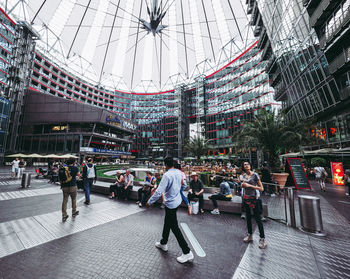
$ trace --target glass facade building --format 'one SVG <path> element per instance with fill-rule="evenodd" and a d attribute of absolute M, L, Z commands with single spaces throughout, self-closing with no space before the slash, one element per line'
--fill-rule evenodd
<path fill-rule="evenodd" d="M 270 84 L 275 88 L 275 99 L 282 102 L 283 108 L 289 121 L 311 118 L 316 117 L 315 127 L 310 133 L 317 135 L 321 129 L 331 130 L 333 123 L 326 128 L 322 127 L 326 122 L 333 121 L 341 112 L 344 100 L 341 95 L 337 81 L 332 71 L 332 64 L 326 54 L 320 35 L 311 23 L 309 12 L 306 6 L 308 1 L 284 0 L 273 1 L 261 0 L 247 0 L 247 10 L 251 17 L 250 23 L 256 30 L 255 36 L 259 36 L 259 46 L 263 53 L 263 58 L 268 61 L 267 70 L 270 77 Z M 327 132 L 325 139 L 331 142 L 332 134 Z M 314 4 L 320 1 L 310 1 Z"/>

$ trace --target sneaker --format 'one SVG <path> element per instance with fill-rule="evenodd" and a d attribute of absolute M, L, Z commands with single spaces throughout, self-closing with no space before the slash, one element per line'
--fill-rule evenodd
<path fill-rule="evenodd" d="M 215 209 L 211 211 L 211 214 L 217 215 L 220 214 L 219 210 L 217 209 Z"/>
<path fill-rule="evenodd" d="M 266 217 L 262 216 L 261 219 L 262 222 L 266 222 L 267 221 Z"/>
<path fill-rule="evenodd" d="M 277 195 L 273 193 L 272 195 L 271 193 L 271 197 L 275 197 Z"/>
<path fill-rule="evenodd" d="M 69 215 L 62 217 L 62 222 L 64 222 L 68 219 Z"/>
<path fill-rule="evenodd" d="M 344 194 L 347 196 L 349 196 L 349 193 Z"/>
<path fill-rule="evenodd" d="M 261 249 L 265 249 L 267 245 L 267 243 L 265 239 L 266 238 L 260 238 L 259 243 L 259 248 Z"/>
<path fill-rule="evenodd" d="M 242 213 L 241 215 L 241 219 L 245 219 L 246 217 L 245 213 Z"/>
<path fill-rule="evenodd" d="M 156 247 L 166 252 L 168 251 L 168 247 L 167 244 L 162 245 L 160 242 L 156 242 L 155 245 Z"/>
<path fill-rule="evenodd" d="M 79 211 L 77 211 L 71 215 L 73 216 L 71 217 L 77 217 L 75 216 L 79 215 Z"/>
<path fill-rule="evenodd" d="M 253 237 L 252 234 L 249 234 L 245 237 L 244 237 L 243 241 L 246 243 L 252 242 L 253 241 Z"/>
<path fill-rule="evenodd" d="M 90 201 L 85 201 L 84 204 L 89 205 L 90 203 Z"/>
<path fill-rule="evenodd" d="M 140 203 L 142 202 L 138 203 L 138 205 L 141 209 L 142 206 L 142 203 Z"/>
<path fill-rule="evenodd" d="M 184 263 L 193 261 L 194 260 L 194 256 L 191 250 L 188 254 L 182 254 L 181 256 L 177 257 L 177 261 L 180 263 Z"/>
<path fill-rule="evenodd" d="M 165 207 L 165 205 L 163 204 L 159 207 L 162 209 L 166 208 Z"/>
<path fill-rule="evenodd" d="M 113 199 L 113 196 L 109 196 L 110 199 Z"/>

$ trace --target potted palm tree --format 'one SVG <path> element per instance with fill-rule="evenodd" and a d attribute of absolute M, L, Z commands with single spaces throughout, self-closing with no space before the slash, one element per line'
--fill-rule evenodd
<path fill-rule="evenodd" d="M 236 139 L 239 146 L 244 146 L 257 147 L 268 155 L 268 161 L 273 174 L 273 179 L 278 182 L 281 186 L 285 185 L 287 178 L 289 174 L 284 172 L 283 171 L 279 157 L 286 147 L 289 149 L 298 148 L 303 140 L 304 135 L 308 135 L 305 127 L 295 123 L 286 124 L 282 113 L 276 114 L 272 111 L 261 110 L 254 118 L 254 120 L 245 124 L 242 129 L 234 138 Z"/>

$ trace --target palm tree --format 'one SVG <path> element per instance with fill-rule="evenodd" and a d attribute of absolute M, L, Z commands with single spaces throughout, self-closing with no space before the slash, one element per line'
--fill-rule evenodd
<path fill-rule="evenodd" d="M 263 151 L 268 153 L 270 168 L 275 169 L 279 167 L 279 156 L 286 147 L 290 150 L 299 148 L 308 133 L 307 133 L 305 125 L 295 123 L 285 124 L 284 117 L 281 113 L 277 115 L 273 112 L 262 110 L 255 116 L 254 121 L 246 123 L 241 131 L 234 136 L 239 146 L 251 146 L 259 148 Z"/>
<path fill-rule="evenodd" d="M 195 137 L 191 137 L 189 141 L 185 146 L 184 149 L 194 155 L 197 159 L 197 161 L 199 161 L 201 156 L 204 155 L 206 155 L 208 150 L 208 141 L 204 138 L 200 136 L 193 136 Z"/>

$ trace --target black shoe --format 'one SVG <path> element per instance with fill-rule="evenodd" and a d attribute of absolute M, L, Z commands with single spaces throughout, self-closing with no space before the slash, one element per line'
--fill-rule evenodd
<path fill-rule="evenodd" d="M 64 222 L 68 219 L 69 215 L 62 217 L 62 222 Z"/>
<path fill-rule="evenodd" d="M 77 211 L 71 215 L 73 216 L 71 217 L 77 217 L 75 216 L 79 215 L 79 211 Z"/>
<path fill-rule="evenodd" d="M 90 203 L 90 201 L 85 201 L 84 204 L 89 205 Z"/>

